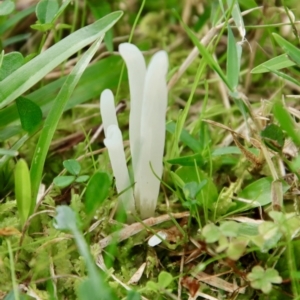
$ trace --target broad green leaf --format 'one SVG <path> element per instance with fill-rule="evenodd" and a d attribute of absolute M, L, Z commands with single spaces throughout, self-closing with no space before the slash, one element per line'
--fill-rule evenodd
<path fill-rule="evenodd" d="M 21 225 L 23 226 L 30 215 L 33 211 L 35 202 L 32 201 L 31 192 L 31 186 L 30 175 L 26 161 L 24 159 L 20 159 L 17 163 L 15 167 L 15 171 L 14 175 L 15 179 L 15 193 L 17 204 L 18 211 L 20 219 Z"/>
<path fill-rule="evenodd" d="M 273 33 L 273 36 L 275 40 L 278 44 L 288 56 L 289 58 L 299 66 L 300 66 L 300 50 L 292 44 L 283 38 L 279 35 L 275 33 Z"/>
<path fill-rule="evenodd" d="M 52 23 L 55 16 L 59 9 L 59 5 L 57 0 L 40 0 L 36 7 L 36 15 L 38 19 L 38 20 L 41 24 L 45 24 Z"/>
<path fill-rule="evenodd" d="M 280 128 L 280 127 L 274 124 L 269 124 L 265 129 L 261 131 L 261 138 L 262 136 L 264 142 L 273 150 L 277 151 L 281 151 L 284 145 L 285 137 L 283 132 Z"/>
<path fill-rule="evenodd" d="M 196 197 L 204 186 L 207 184 L 207 180 L 204 180 L 199 183 L 195 182 L 190 182 L 186 183 L 183 187 L 183 191 L 186 198 L 189 199 L 195 199 Z"/>
<path fill-rule="evenodd" d="M 271 72 L 284 79 L 293 83 L 298 86 L 300 86 L 300 81 L 293 77 L 283 72 L 281 72 L 277 70 L 270 70 Z"/>
<path fill-rule="evenodd" d="M 211 154 L 213 157 L 217 156 L 221 156 L 231 154 L 241 154 L 241 152 L 239 148 L 234 146 L 230 146 L 228 147 L 224 147 L 218 148 L 213 150 Z M 259 150 L 255 148 L 247 148 L 247 150 L 258 156 L 259 154 Z"/>
<path fill-rule="evenodd" d="M 195 166 L 195 164 L 200 167 L 204 165 L 204 160 L 202 155 L 200 154 L 196 154 L 188 156 L 187 156 L 171 159 L 167 160 L 167 162 L 174 165 L 189 166 Z"/>
<path fill-rule="evenodd" d="M 94 213 L 97 208 L 99 208 L 104 201 L 107 197 L 111 186 L 111 182 L 109 177 L 107 173 L 101 172 L 96 172 L 91 178 L 87 186 L 85 196 L 85 210 L 88 215 Z"/>
<path fill-rule="evenodd" d="M 56 210 L 57 215 L 55 216 L 54 221 L 54 227 L 59 230 L 68 231 L 75 232 L 73 231 L 78 231 L 77 221 L 78 223 L 77 217 L 75 213 L 70 207 L 62 205 L 57 207 Z"/>
<path fill-rule="evenodd" d="M 184 185 L 187 183 L 193 182 L 200 183 L 204 181 L 205 180 L 207 180 L 207 182 L 203 187 L 196 197 L 198 205 L 210 208 L 212 208 L 218 197 L 218 193 L 215 185 L 211 179 L 199 168 L 197 170 L 193 167 L 183 166 L 185 167 L 181 167 L 175 172 L 179 177 L 182 181 L 183 185 L 179 188 L 183 189 Z M 201 178 L 198 178 L 198 174 L 199 176 Z"/>
<path fill-rule="evenodd" d="M 54 23 L 64 11 L 66 8 L 73 0 L 65 0 L 61 3 L 61 7 L 60 5 L 58 12 L 55 15 L 52 21 L 52 23 Z M 63 24 L 58 24 L 59 26 L 61 25 L 65 25 Z M 68 26 L 67 24 L 66 26 Z"/>
<path fill-rule="evenodd" d="M 83 300 L 119 300 L 119 299 L 113 292 L 110 288 L 108 283 L 106 283 L 98 274 L 97 278 L 91 278 L 91 276 L 87 279 L 81 282 L 78 289 L 77 296 L 78 294 L 78 299 Z M 99 283 L 98 284 L 96 280 L 94 279 L 97 279 Z"/>
<path fill-rule="evenodd" d="M 63 165 L 68 172 L 73 175 L 79 175 L 79 174 L 81 170 L 81 166 L 79 162 L 73 159 L 68 159 L 70 160 L 65 160 L 63 163 Z"/>
<path fill-rule="evenodd" d="M 111 13 L 111 6 L 109 2 L 109 1 L 88 0 L 88 4 L 95 19 L 99 19 L 105 15 Z M 112 52 L 113 50 L 113 32 L 112 30 L 108 30 L 104 38 L 104 42 L 108 50 L 108 51 Z"/>
<path fill-rule="evenodd" d="M 205 239 L 206 243 L 213 243 L 219 240 L 221 236 L 221 232 L 219 228 L 219 227 L 212 223 L 210 224 L 205 225 L 201 232 L 202 234 Z"/>
<path fill-rule="evenodd" d="M 256 207 L 266 205 L 271 203 L 272 199 L 272 185 L 273 179 L 270 177 L 265 177 L 255 181 L 247 186 L 240 192 L 238 196 L 241 198 L 249 200 L 248 204 L 243 203 L 243 204 L 239 203 L 238 202 L 239 206 L 243 206 Z M 291 187 L 284 181 L 282 182 L 283 188 L 283 193 L 284 193 Z"/>
<path fill-rule="evenodd" d="M 57 186 L 61 188 L 64 188 L 68 186 L 74 182 L 75 178 L 75 176 L 70 176 L 66 175 L 68 176 L 60 176 L 56 177 L 53 179 L 53 183 Z"/>
<path fill-rule="evenodd" d="M 4 55 L 0 68 L 0 81 L 2 80 L 20 67 L 21 67 L 24 62 L 24 59 L 22 54 L 18 52 L 11 52 L 9 53 Z"/>
<path fill-rule="evenodd" d="M 168 287 L 171 283 L 173 281 L 173 277 L 170 273 L 163 271 L 161 272 L 160 273 L 158 277 L 158 283 L 160 287 L 164 289 Z"/>
<path fill-rule="evenodd" d="M 112 56 L 99 61 L 86 69 L 74 91 L 65 107 L 65 111 L 77 105 L 94 98 L 99 97 L 99 95 L 103 89 L 108 88 L 112 89 L 116 87 L 118 83 L 118 67 L 121 66 L 121 59 L 116 56 Z M 41 108 L 45 117 L 48 113 L 53 104 L 54 100 L 57 95 L 57 92 L 61 87 L 66 78 L 66 75 L 57 80 L 46 85 L 26 96 L 26 97 L 34 102 Z M 17 123 L 19 116 L 15 102 L 11 105 L 1 110 L 0 111 L 0 141 L 3 141 L 14 135 L 22 132 L 21 126 Z"/>
<path fill-rule="evenodd" d="M 242 38 L 242 40 L 244 40 L 246 33 L 246 32 L 242 15 L 240 9 L 239 4 L 237 0 L 227 0 L 228 7 L 232 7 L 231 14 L 235 24 Z"/>
<path fill-rule="evenodd" d="M 49 31 L 50 29 L 54 28 L 54 24 L 52 23 L 48 23 L 44 24 L 34 24 L 30 26 L 33 29 L 43 32 Z"/>
<path fill-rule="evenodd" d="M 80 175 L 82 176 L 78 176 L 75 181 L 75 182 L 80 183 L 82 183 L 88 181 L 88 180 L 90 176 L 86 175 Z"/>
<path fill-rule="evenodd" d="M 14 11 L 15 7 L 15 5 L 13 1 L 9 0 L 5 0 L 0 3 L 0 16 L 3 16 L 8 15 Z"/>
<path fill-rule="evenodd" d="M 0 82 L 0 108 L 2 108 L 10 103 L 29 89 L 52 70 L 69 57 L 93 42 L 100 37 L 117 22 L 122 15 L 122 12 L 115 12 L 108 15 L 92 24 L 82 28 L 68 36 L 36 57 L 24 65 Z"/>
<path fill-rule="evenodd" d="M 16 99 L 16 103 L 21 123 L 23 129 L 29 133 L 33 133 L 38 127 L 41 124 L 42 120 L 42 112 L 39 106 L 30 100 L 24 97 L 19 97 Z"/>
<path fill-rule="evenodd" d="M 32 186 L 32 196 L 34 200 L 36 199 L 43 172 L 44 165 L 49 147 L 57 126 L 66 104 L 74 90 L 82 74 L 88 65 L 90 61 L 100 45 L 102 38 L 98 38 L 83 55 L 79 60 L 71 72 L 66 79 L 65 82 L 54 101 L 54 105 L 52 106 L 51 110 L 46 119 L 34 153 L 31 166 L 30 171 Z"/>
<path fill-rule="evenodd" d="M 220 230 L 224 236 L 229 237 L 234 237 L 238 236 L 239 228 L 240 228 L 240 224 L 234 221 L 224 221 L 220 226 Z"/>
<path fill-rule="evenodd" d="M 182 142 L 192 150 L 195 152 L 201 151 L 200 150 L 200 143 L 193 137 L 184 129 L 181 132 L 180 137 L 180 141 Z M 176 126 L 176 124 L 172 121 L 166 124 L 166 130 L 172 134 L 175 134 Z"/>
<path fill-rule="evenodd" d="M 34 5 L 18 12 L 17 12 L 12 16 L 3 22 L 0 27 L 0 36 L 10 28 L 14 26 L 20 21 L 35 11 L 35 5 Z"/>
<path fill-rule="evenodd" d="M 137 291 L 133 290 L 129 290 L 127 296 L 126 300 L 141 300 L 141 296 L 140 295 Z"/>
<path fill-rule="evenodd" d="M 276 102 L 273 107 L 273 112 L 274 116 L 277 120 L 279 123 L 281 128 L 286 131 L 286 132 L 292 139 L 294 143 L 298 146 L 300 146 L 300 137 L 299 132 L 296 131 L 297 126 L 281 102 Z"/>
<path fill-rule="evenodd" d="M 283 54 L 279 56 L 278 56 L 267 61 L 257 66 L 251 70 L 251 73 L 254 74 L 269 72 L 271 71 L 269 70 L 278 70 L 296 65 L 288 56 L 287 54 Z"/>
<path fill-rule="evenodd" d="M 227 255 L 229 259 L 236 260 L 238 260 L 244 253 L 246 249 L 247 244 L 246 240 L 240 239 L 235 239 L 230 242 L 227 250 L 226 251 L 226 255 Z"/>

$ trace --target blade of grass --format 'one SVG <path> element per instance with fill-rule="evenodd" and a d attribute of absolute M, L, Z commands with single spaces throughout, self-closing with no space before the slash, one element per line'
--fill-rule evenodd
<path fill-rule="evenodd" d="M 246 32 L 242 15 L 240 9 L 239 4 L 237 0 L 227 0 L 227 3 L 230 8 L 232 8 L 231 13 L 232 17 L 237 28 L 243 40 L 245 39 Z"/>
<path fill-rule="evenodd" d="M 226 76 L 223 72 L 219 65 L 215 60 L 212 55 L 206 48 L 204 45 L 202 45 L 198 39 L 186 24 L 185 25 L 176 11 L 175 15 L 177 18 L 181 23 L 184 29 L 192 41 L 193 43 L 198 49 L 200 53 L 205 61 L 219 76 L 229 89 L 233 93 L 233 89 L 228 80 Z"/>
<path fill-rule="evenodd" d="M 228 25 L 228 37 L 227 58 L 227 73 L 226 75 L 229 83 L 234 91 L 236 90 L 238 84 L 240 69 L 240 57 L 238 51 L 238 45 L 235 40 L 234 36 L 230 27 Z"/>
<path fill-rule="evenodd" d="M 300 137 L 298 132 L 296 132 L 295 128 L 297 128 L 297 127 L 292 118 L 288 112 L 285 108 L 282 103 L 278 102 L 274 104 L 273 109 L 273 113 L 275 118 L 276 118 L 280 125 L 282 129 L 286 131 L 288 135 L 292 138 L 293 142 L 298 146 L 300 146 Z"/>
<path fill-rule="evenodd" d="M 0 36 L 2 36 L 4 32 L 5 32 L 10 28 L 14 26 L 20 21 L 29 15 L 33 13 L 34 13 L 36 5 L 34 5 L 30 7 L 20 11 L 8 19 L 3 23 L 1 23 L 0 32 Z"/>
<path fill-rule="evenodd" d="M 298 86 L 300 86 L 300 84 L 299 80 L 296 79 L 292 77 L 287 74 L 276 70 L 271 70 L 270 68 L 270 71 L 278 76 L 283 78 L 284 79 L 293 83 Z"/>
<path fill-rule="evenodd" d="M 82 76 L 71 97 L 63 110 L 65 111 L 89 100 L 98 97 L 102 90 L 106 88 L 113 89 L 117 86 L 118 82 L 119 69 L 121 66 L 121 61 L 120 57 L 114 56 L 110 56 L 95 63 L 87 68 Z M 57 93 L 63 84 L 67 76 L 65 76 L 52 82 L 25 96 L 38 105 L 42 110 L 44 117 L 46 117 L 52 106 Z M 20 125 L 16 102 L 0 111 L 0 141 L 3 141 L 16 134 L 19 134 L 23 131 Z M 13 125 L 16 130 L 9 130 Z M 127 79 L 126 73 L 123 79 Z"/>
<path fill-rule="evenodd" d="M 251 70 L 251 73 L 254 74 L 263 73 L 271 71 L 278 70 L 283 68 L 287 68 L 296 65 L 293 61 L 289 59 L 289 58 L 286 54 L 282 54 L 263 63 L 257 66 Z"/>
<path fill-rule="evenodd" d="M 100 37 L 117 22 L 122 15 L 122 12 L 115 12 L 108 15 L 92 24 L 85 27 L 75 32 L 59 42 L 24 65 L 0 82 L 0 108 L 2 108 L 10 103 L 25 92 L 57 66 L 69 57 L 81 49 L 93 42 Z"/>
<path fill-rule="evenodd" d="M 15 271 L 15 265 L 14 261 L 13 252 L 10 241 L 11 240 L 7 239 L 6 240 L 9 256 L 9 260 L 11 273 L 11 277 L 13 288 L 13 296 L 15 300 L 20 300 L 20 295 L 17 281 Z"/>
<path fill-rule="evenodd" d="M 273 33 L 273 36 L 278 45 L 279 45 L 290 58 L 293 61 L 299 66 L 300 66 L 300 50 L 292 44 L 283 38 L 279 35 L 275 33 Z"/>
<path fill-rule="evenodd" d="M 74 90 L 82 74 L 86 68 L 95 53 L 99 47 L 101 41 L 103 36 L 97 40 L 83 55 L 67 78 L 59 93 L 56 98 L 52 107 L 45 121 L 38 143 L 36 147 L 31 166 L 30 170 L 32 189 L 32 196 L 35 202 L 41 181 L 44 164 L 49 147 L 53 136 L 60 118 L 63 112 L 65 106 L 70 97 Z"/>

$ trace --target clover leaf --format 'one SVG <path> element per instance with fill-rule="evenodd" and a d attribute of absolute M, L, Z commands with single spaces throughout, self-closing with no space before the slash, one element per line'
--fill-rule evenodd
<path fill-rule="evenodd" d="M 251 273 L 247 274 L 247 278 L 250 282 L 252 288 L 263 290 L 261 291 L 266 294 L 269 293 L 272 289 L 272 285 L 273 283 L 278 284 L 282 282 L 282 278 L 279 276 L 278 271 L 272 268 L 263 269 L 261 266 L 255 266 L 254 268 L 253 266 Z"/>

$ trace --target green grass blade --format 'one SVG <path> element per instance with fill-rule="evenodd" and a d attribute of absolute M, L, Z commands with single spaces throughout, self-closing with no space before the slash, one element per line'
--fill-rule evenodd
<path fill-rule="evenodd" d="M 228 37 L 227 58 L 227 78 L 229 83 L 233 90 L 236 90 L 236 88 L 238 84 L 240 68 L 240 62 L 238 50 L 238 46 L 236 43 L 234 36 L 230 27 L 228 27 Z"/>
<path fill-rule="evenodd" d="M 300 65 L 300 50 L 292 44 L 283 38 L 279 35 L 275 33 L 273 33 L 273 36 L 278 45 L 280 46 L 289 57 L 292 61 L 294 61 L 299 67 Z"/>
<path fill-rule="evenodd" d="M 280 55 L 267 61 L 257 66 L 251 70 L 251 73 L 254 74 L 263 73 L 275 70 L 279 70 L 283 68 L 287 68 L 296 65 L 293 61 L 289 59 L 288 55 L 284 54 Z"/>
<path fill-rule="evenodd" d="M 114 12 L 97 21 L 94 23 L 79 30 L 70 35 L 42 53 L 4 79 L 0 84 L 0 108 L 2 108 L 10 103 L 25 92 L 35 84 L 58 65 L 81 49 L 93 42 L 100 37 L 117 22 L 122 15 L 122 12 Z"/>
<path fill-rule="evenodd" d="M 5 21 L 6 22 L 1 23 L 0 30 L 0 36 L 10 28 L 14 26 L 20 21 L 26 17 L 34 12 L 36 7 L 35 5 L 20 11 Z"/>
<path fill-rule="evenodd" d="M 273 109 L 273 113 L 275 117 L 279 123 L 282 129 L 286 131 L 288 135 L 292 138 L 293 142 L 298 146 L 300 146 L 300 136 L 298 132 L 296 132 L 295 128 L 297 128 L 297 127 L 292 118 L 288 112 L 285 108 L 282 103 L 278 102 L 274 104 Z"/>
<path fill-rule="evenodd" d="M 25 160 L 24 159 L 20 159 L 17 163 L 15 167 L 15 174 L 14 172 L 15 180 L 15 193 L 17 204 L 18 211 L 21 225 L 23 226 L 27 219 L 31 214 L 34 208 L 34 202 L 32 201 L 31 192 L 30 176 L 27 164 Z"/>
<path fill-rule="evenodd" d="M 246 33 L 245 27 L 244 24 L 243 17 L 242 17 L 238 1 L 236 0 L 227 0 L 227 3 L 229 7 L 232 7 L 231 14 L 235 24 L 242 38 L 242 40 L 244 40 Z"/>
<path fill-rule="evenodd" d="M 285 73 L 275 70 L 269 70 L 271 71 L 278 76 L 283 78 L 284 79 L 293 83 L 298 86 L 300 86 L 300 81 L 292 77 Z"/>
<path fill-rule="evenodd" d="M 56 98 L 52 107 L 46 119 L 37 145 L 35 151 L 32 162 L 30 171 L 32 186 L 32 196 L 35 201 L 38 191 L 42 176 L 44 164 L 49 147 L 53 136 L 60 118 L 63 112 L 65 106 L 70 97 L 74 90 L 82 74 L 100 45 L 100 40 L 97 40 L 83 55 L 67 78 L 59 93 Z"/>
<path fill-rule="evenodd" d="M 192 41 L 193 43 L 198 49 L 204 60 L 220 77 L 229 89 L 229 90 L 233 92 L 232 86 L 230 84 L 226 76 L 223 72 L 219 65 L 215 60 L 212 55 L 206 48 L 198 39 L 186 24 L 184 24 L 177 13 L 175 13 L 176 16 L 180 21 L 184 29 Z"/>
<path fill-rule="evenodd" d="M 63 110 L 65 111 L 72 108 L 77 105 L 98 97 L 102 90 L 106 88 L 113 89 L 117 87 L 119 71 L 122 65 L 122 61 L 120 57 L 116 56 L 110 56 L 95 63 L 89 66 L 85 71 L 76 87 L 74 92 Z M 50 83 L 25 96 L 39 106 L 42 110 L 44 116 L 47 116 L 52 106 L 58 91 L 64 83 L 66 76 L 65 76 Z M 22 129 L 20 125 L 18 111 L 15 101 L 13 104 L 0 110 L 0 141 L 4 141 L 13 136 L 22 133 Z M 128 76 L 123 76 L 124 81 Z"/>

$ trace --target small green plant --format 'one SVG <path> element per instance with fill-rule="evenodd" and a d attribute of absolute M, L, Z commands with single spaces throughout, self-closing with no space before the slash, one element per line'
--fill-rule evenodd
<path fill-rule="evenodd" d="M 89 248 L 85 240 L 83 235 L 78 226 L 78 219 L 76 215 L 69 206 L 59 206 L 56 210 L 57 214 L 55 218 L 54 227 L 60 230 L 71 232 L 76 242 L 78 249 L 80 253 L 84 258 L 88 272 L 88 278 L 80 284 L 78 295 L 81 300 L 94 299 L 105 300 L 103 299 L 112 300 L 116 300 L 117 298 L 115 294 L 111 289 L 105 282 L 105 277 L 97 268 L 90 253 Z"/>
<path fill-rule="evenodd" d="M 35 202 L 32 197 L 31 190 L 31 186 L 30 175 L 28 167 L 26 162 L 24 159 L 20 159 L 17 163 L 15 167 L 15 193 L 17 204 L 18 211 L 21 225 L 23 226 L 26 221 L 33 211 L 34 210 Z"/>
<path fill-rule="evenodd" d="M 282 282 L 282 278 L 279 276 L 278 271 L 272 268 L 269 268 L 265 269 L 260 266 L 255 266 L 254 268 L 253 266 L 251 273 L 250 272 L 247 276 L 248 281 L 249 280 L 252 287 L 256 289 L 260 289 L 263 293 L 268 294 L 272 289 L 272 284 L 279 284 Z"/>
<path fill-rule="evenodd" d="M 81 166 L 79 162 L 73 159 L 68 159 L 70 160 L 65 160 L 63 163 L 64 168 L 72 175 L 60 176 L 55 177 L 53 181 L 55 185 L 61 188 L 64 188 L 70 185 L 75 182 L 76 183 L 82 183 L 86 182 L 89 178 L 89 175 L 80 175 L 81 170 Z"/>
<path fill-rule="evenodd" d="M 170 273 L 163 271 L 158 275 L 158 282 L 156 282 L 149 280 L 147 283 L 146 288 L 157 293 L 163 293 L 169 290 L 167 288 L 170 286 L 174 279 L 172 275 Z"/>

